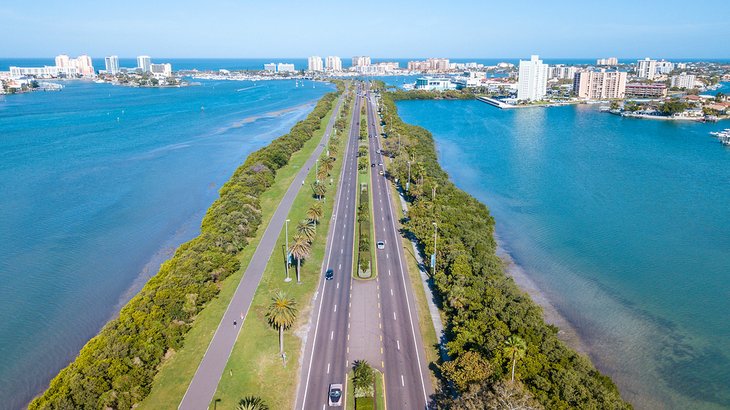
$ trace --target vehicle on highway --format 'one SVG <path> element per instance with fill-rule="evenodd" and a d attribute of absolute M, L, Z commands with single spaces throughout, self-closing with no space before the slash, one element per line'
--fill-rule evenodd
<path fill-rule="evenodd" d="M 382 170 L 380 170 L 379 173 L 380 175 L 384 175 L 384 171 Z"/>
<path fill-rule="evenodd" d="M 342 384 L 330 384 L 329 387 L 328 398 L 328 402 L 329 406 L 342 406 Z"/>
<path fill-rule="evenodd" d="M 378 163 L 378 166 L 382 167 L 383 165 L 382 161 L 381 163 Z"/>
<path fill-rule="evenodd" d="M 382 250 L 383 249 L 385 248 L 385 243 L 382 241 L 378 241 L 377 244 L 377 248 Z"/>
<path fill-rule="evenodd" d="M 373 163 L 371 163 L 371 167 L 374 167 L 376 165 Z"/>
<path fill-rule="evenodd" d="M 328 269 L 326 272 L 325 277 L 326 280 L 332 280 L 334 275 L 334 273 L 332 269 Z"/>

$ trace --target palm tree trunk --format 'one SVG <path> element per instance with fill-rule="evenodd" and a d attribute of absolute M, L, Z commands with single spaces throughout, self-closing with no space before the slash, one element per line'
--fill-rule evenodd
<path fill-rule="evenodd" d="M 280 355 L 283 354 L 283 328 L 281 325 L 279 328 L 279 337 L 280 351 Z"/>
<path fill-rule="evenodd" d="M 301 283 L 300 276 L 300 260 L 301 259 L 297 258 L 297 283 L 299 284 Z"/>
<path fill-rule="evenodd" d="M 515 369 L 516 361 L 516 357 L 513 356 L 512 376 L 511 381 L 512 379 L 512 383 L 514 383 L 515 375 Z"/>

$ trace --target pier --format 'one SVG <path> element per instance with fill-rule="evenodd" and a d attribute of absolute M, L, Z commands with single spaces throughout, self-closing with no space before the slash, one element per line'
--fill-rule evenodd
<path fill-rule="evenodd" d="M 482 96 L 478 96 L 477 99 L 478 100 L 499 108 L 502 109 L 507 109 L 516 108 L 516 106 L 514 105 L 505 103 L 496 99 Z"/>

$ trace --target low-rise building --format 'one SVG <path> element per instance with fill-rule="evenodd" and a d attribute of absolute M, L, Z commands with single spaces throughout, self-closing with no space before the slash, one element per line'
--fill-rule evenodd
<path fill-rule="evenodd" d="M 614 66 L 618 65 L 618 59 L 615 57 L 608 57 L 610 58 L 601 59 L 597 59 L 596 65 L 599 66 Z"/>
<path fill-rule="evenodd" d="M 266 71 L 276 73 L 277 71 L 277 64 L 272 62 L 273 63 L 268 63 L 264 64 L 264 71 Z"/>
<path fill-rule="evenodd" d="M 452 83 L 449 78 L 422 77 L 421 77 L 416 80 L 415 89 L 419 90 L 436 91 L 442 91 L 454 89 L 456 88 L 456 85 Z"/>
<path fill-rule="evenodd" d="M 170 63 L 156 64 L 152 63 L 150 66 L 150 73 L 156 76 L 167 77 L 172 76 L 172 68 Z"/>
<path fill-rule="evenodd" d="M 625 98 L 650 99 L 663 98 L 667 96 L 667 88 L 665 84 L 661 83 L 630 83 L 626 84 L 625 93 Z"/>
<path fill-rule="evenodd" d="M 291 72 L 296 72 L 296 69 L 293 63 L 278 63 L 277 66 L 277 71 L 278 73 Z"/>

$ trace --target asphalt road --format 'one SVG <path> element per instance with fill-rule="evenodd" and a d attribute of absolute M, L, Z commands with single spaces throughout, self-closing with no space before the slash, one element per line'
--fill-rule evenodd
<path fill-rule="evenodd" d="M 253 298 L 265 268 L 296 196 L 301 188 L 310 168 L 314 166 L 329 139 L 339 109 L 344 97 L 344 93 L 340 97 L 320 142 L 292 182 L 278 206 L 266 229 L 258 246 L 244 274 L 192 380 L 178 408 L 182 410 L 198 410 L 207 409 L 213 398 L 218 384 L 241 328 L 241 315 L 247 315 Z M 233 322 L 237 322 L 238 326 L 234 327 Z"/>
<path fill-rule="evenodd" d="M 419 327 L 417 312 L 413 290 L 409 278 L 400 236 L 397 232 L 397 223 L 393 209 L 393 201 L 386 176 L 380 174 L 381 169 L 387 176 L 383 155 L 378 152 L 380 148 L 377 124 L 380 123 L 374 98 L 368 91 L 367 113 L 371 163 L 375 164 L 371 182 L 374 202 L 375 241 L 385 241 L 385 249 L 377 250 L 380 300 L 382 304 L 385 365 L 386 399 L 388 407 L 392 409 L 427 409 L 428 398 L 433 392 Z"/>
<path fill-rule="evenodd" d="M 361 103 L 361 98 L 355 98 L 353 105 L 352 126 L 349 133 L 347 146 L 337 192 L 332 225 L 328 236 L 324 263 L 322 267 L 322 273 L 330 268 L 334 270 L 334 279 L 327 281 L 322 274 L 315 298 L 313 315 L 303 357 L 302 370 L 297 394 L 296 409 L 325 409 L 328 405 L 328 391 L 330 383 L 340 383 L 344 386 L 349 363 L 347 361 L 347 338 L 349 326 L 352 277 L 354 234 L 356 214 L 357 166 L 357 152 Z"/>

